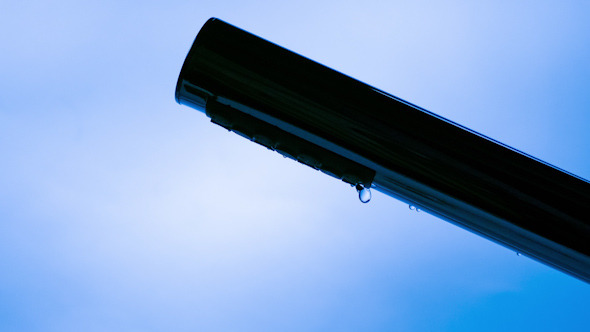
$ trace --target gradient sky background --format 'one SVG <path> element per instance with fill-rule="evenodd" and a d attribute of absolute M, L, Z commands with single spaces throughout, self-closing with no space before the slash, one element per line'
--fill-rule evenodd
<path fill-rule="evenodd" d="M 267 150 L 212 124 L 202 113 L 174 103 L 174 88 L 183 60 L 197 32 L 209 17 L 216 17 L 585 178 L 590 177 L 590 1 L 479 1 L 475 2 L 313 1 L 26 1 L 1 0 L 0 9 L 0 331 L 587 331 L 590 320 L 590 286 L 427 214 L 414 212 L 397 200 L 375 192 L 370 204 L 361 204 L 350 186 Z"/>

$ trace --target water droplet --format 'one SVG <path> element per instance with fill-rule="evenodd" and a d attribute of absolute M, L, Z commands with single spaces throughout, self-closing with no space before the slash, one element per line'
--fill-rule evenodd
<path fill-rule="evenodd" d="M 371 199 L 372 194 L 371 193 L 370 188 L 366 188 L 362 185 L 361 184 L 357 184 L 356 187 L 356 189 L 359 195 L 359 200 L 363 203 L 368 203 Z"/>
<path fill-rule="evenodd" d="M 416 209 L 415 208 L 413 205 L 409 205 L 409 209 L 412 210 Z"/>
<path fill-rule="evenodd" d="M 517 257 L 518 256 L 520 256 L 522 255 L 518 252 L 516 252 Z"/>
<path fill-rule="evenodd" d="M 369 188 L 364 188 L 360 191 L 359 192 L 359 198 L 362 203 L 368 203 L 371 199 L 372 194 Z"/>
<path fill-rule="evenodd" d="M 417 206 L 416 208 L 416 212 L 421 212 L 421 208 L 420 210 Z"/>

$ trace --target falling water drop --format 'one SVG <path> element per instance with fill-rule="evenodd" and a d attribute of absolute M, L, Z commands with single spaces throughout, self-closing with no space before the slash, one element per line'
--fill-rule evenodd
<path fill-rule="evenodd" d="M 366 188 L 362 185 L 361 184 L 357 184 L 356 187 L 356 189 L 359 195 L 359 200 L 363 203 L 368 203 L 371 199 L 372 194 L 371 193 L 370 188 Z"/>

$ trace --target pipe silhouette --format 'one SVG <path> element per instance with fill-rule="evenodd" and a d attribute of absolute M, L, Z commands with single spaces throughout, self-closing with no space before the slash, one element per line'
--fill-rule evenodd
<path fill-rule="evenodd" d="M 213 17 L 203 26 L 187 56 L 181 71 L 176 89 L 176 101 L 203 111 L 216 123 L 270 149 L 360 188 L 369 186 L 466 229 L 590 283 L 590 182 L 486 137 L 394 96 L 349 77 Z"/>

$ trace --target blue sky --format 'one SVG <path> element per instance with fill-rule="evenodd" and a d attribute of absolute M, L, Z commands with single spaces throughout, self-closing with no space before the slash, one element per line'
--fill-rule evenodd
<path fill-rule="evenodd" d="M 210 123 L 202 113 L 174 103 L 174 88 L 182 62 L 199 28 L 212 15 L 585 178 L 590 178 L 590 38 L 589 3 L 582 1 L 483 1 L 473 2 L 317 1 L 83 1 L 5 1 L 0 2 L 0 155 L 0 331 L 498 331 L 585 331 L 590 313 L 590 286 L 431 216 L 409 210 L 407 205 L 377 192 L 369 204 L 361 204 L 350 186 L 282 157 Z"/>

